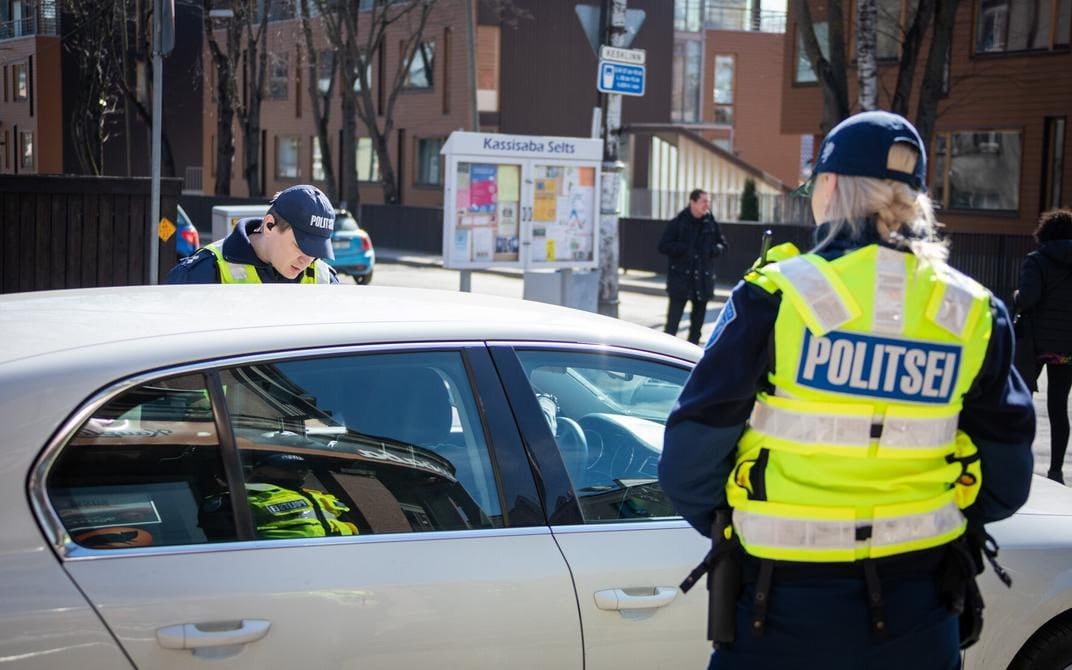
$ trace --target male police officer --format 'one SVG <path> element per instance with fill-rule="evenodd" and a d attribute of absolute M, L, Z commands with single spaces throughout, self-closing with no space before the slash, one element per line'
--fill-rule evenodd
<path fill-rule="evenodd" d="M 281 191 L 273 198 L 263 219 L 242 219 L 225 239 L 213 242 L 179 263 L 167 275 L 167 284 L 256 283 L 338 283 L 335 271 L 321 259 L 334 258 L 331 241 L 334 225 L 334 211 L 326 196 L 313 185 L 297 185 Z"/>

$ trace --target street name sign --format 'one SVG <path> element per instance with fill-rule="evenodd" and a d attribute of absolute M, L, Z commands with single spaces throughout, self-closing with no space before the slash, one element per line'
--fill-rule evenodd
<path fill-rule="evenodd" d="M 606 45 L 602 45 L 599 56 L 601 60 L 610 61 L 636 65 L 644 65 L 646 60 L 646 51 L 643 49 L 628 49 Z"/>
<path fill-rule="evenodd" d="M 643 96 L 645 89 L 645 66 L 605 60 L 600 60 L 598 69 L 597 88 L 600 92 L 614 94 L 637 96 Z"/>

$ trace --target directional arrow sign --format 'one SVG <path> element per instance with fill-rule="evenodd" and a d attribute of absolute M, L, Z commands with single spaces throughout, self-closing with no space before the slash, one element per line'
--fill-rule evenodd
<path fill-rule="evenodd" d="M 645 88 L 645 67 L 640 65 L 634 65 L 611 61 L 601 60 L 599 64 L 598 73 L 597 88 L 600 92 L 636 96 L 643 96 Z"/>

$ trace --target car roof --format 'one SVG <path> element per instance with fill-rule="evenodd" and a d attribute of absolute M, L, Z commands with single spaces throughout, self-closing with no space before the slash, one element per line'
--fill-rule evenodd
<path fill-rule="evenodd" d="M 523 340 L 596 343 L 649 350 L 691 361 L 699 360 L 700 349 L 679 339 L 620 320 L 548 304 L 451 291 L 381 287 L 282 285 L 172 285 L 100 288 L 19 293 L 0 296 L 0 332 L 6 334 L 0 352 L 0 366 L 46 355 L 99 356 L 127 362 L 114 365 L 117 373 L 126 366 L 136 371 L 148 364 L 162 365 L 282 349 L 388 342 Z"/>

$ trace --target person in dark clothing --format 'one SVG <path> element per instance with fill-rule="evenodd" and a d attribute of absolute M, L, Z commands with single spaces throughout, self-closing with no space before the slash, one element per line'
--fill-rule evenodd
<path fill-rule="evenodd" d="M 228 236 L 203 247 L 170 270 L 165 281 L 169 284 L 294 283 L 339 283 L 335 271 L 324 259 L 334 259 L 331 236 L 334 230 L 334 210 L 326 196 L 313 185 L 298 185 L 281 191 L 273 198 L 263 219 L 253 218 L 240 220 Z"/>
<path fill-rule="evenodd" d="M 1030 320 L 1030 330 L 1037 359 L 1036 375 L 1045 367 L 1048 381 L 1047 406 L 1051 431 L 1051 448 L 1048 478 L 1064 484 L 1062 469 L 1070 433 L 1068 403 L 1072 382 L 1072 210 L 1062 209 L 1043 213 L 1034 235 L 1040 247 L 1025 257 L 1019 276 L 1019 288 L 1015 297 L 1015 307 L 1022 317 Z"/>
<path fill-rule="evenodd" d="M 715 288 L 714 259 L 723 254 L 727 248 L 726 240 L 722 235 L 718 223 L 710 212 L 711 195 L 699 188 L 690 192 L 690 204 L 670 221 L 659 242 L 658 251 L 669 257 L 666 289 L 669 296 L 669 303 L 665 332 L 676 336 L 686 302 L 691 302 L 690 325 L 688 341 L 698 345 L 707 310 L 707 302 L 713 297 Z"/>

